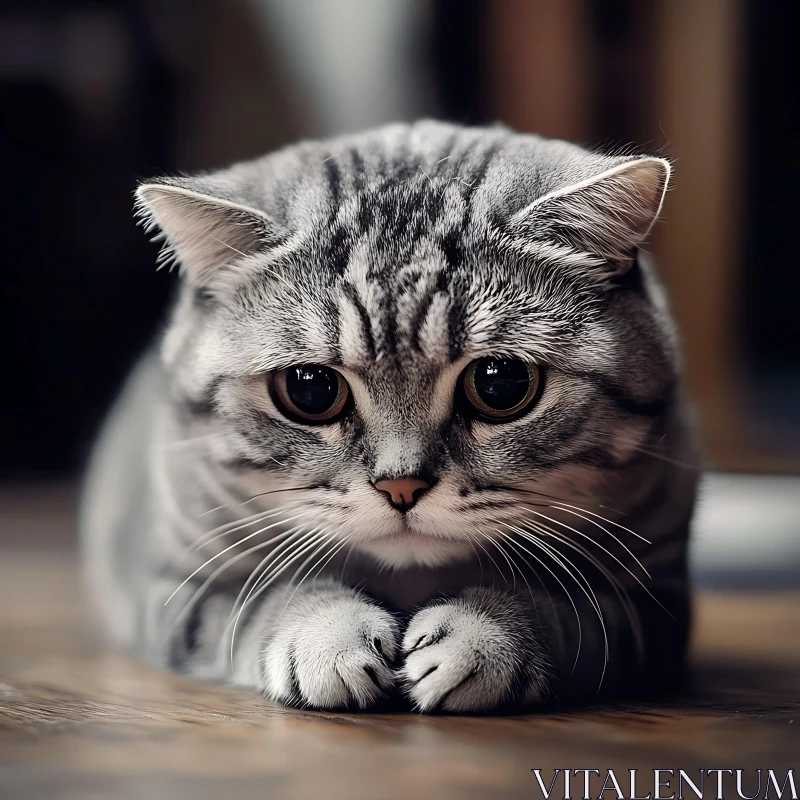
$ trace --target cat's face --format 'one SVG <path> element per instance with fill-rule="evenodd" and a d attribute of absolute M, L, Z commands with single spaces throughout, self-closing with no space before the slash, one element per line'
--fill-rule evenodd
<path fill-rule="evenodd" d="M 186 273 L 186 285 L 163 350 L 179 397 L 210 437 L 210 449 L 253 493 L 285 488 L 272 499 L 305 515 L 303 520 L 391 564 L 443 562 L 459 558 L 521 519 L 532 500 L 592 492 L 629 458 L 659 417 L 674 376 L 664 318 L 652 303 L 632 255 L 657 214 L 669 171 L 661 160 L 604 160 L 560 144 L 496 131 L 473 131 L 428 124 L 299 148 L 190 184 L 146 185 L 139 195 L 168 237 Z"/>

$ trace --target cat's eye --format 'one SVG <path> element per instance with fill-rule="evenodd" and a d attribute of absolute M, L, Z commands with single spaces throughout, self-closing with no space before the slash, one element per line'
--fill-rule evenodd
<path fill-rule="evenodd" d="M 300 422 L 321 424 L 335 421 L 347 407 L 350 394 L 349 386 L 341 374 L 332 368 L 311 364 L 301 364 L 277 371 L 271 375 L 271 384 L 276 405 L 286 416 Z"/>
<path fill-rule="evenodd" d="M 473 361 L 463 373 L 463 394 L 467 402 L 467 407 L 475 415 L 490 421 L 505 421 L 519 416 L 529 409 L 537 398 L 541 385 L 541 372 L 539 367 L 519 359 L 495 357 L 485 357 Z"/>

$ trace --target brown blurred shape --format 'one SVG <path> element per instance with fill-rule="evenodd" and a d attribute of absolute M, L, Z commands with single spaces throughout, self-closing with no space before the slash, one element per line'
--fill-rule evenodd
<path fill-rule="evenodd" d="M 589 37 L 584 1 L 577 0 L 507 0 L 489 4 L 490 66 L 493 80 L 492 93 L 497 116 L 517 129 L 575 141 L 585 140 L 591 128 L 591 110 L 588 69 Z"/>

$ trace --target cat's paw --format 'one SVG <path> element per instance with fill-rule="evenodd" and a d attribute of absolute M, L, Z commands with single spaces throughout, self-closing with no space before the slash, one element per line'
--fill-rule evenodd
<path fill-rule="evenodd" d="M 516 615 L 510 610 L 507 620 L 496 613 L 496 608 L 486 609 L 482 605 L 497 606 L 497 599 L 489 594 L 490 602 L 483 604 L 473 598 L 458 598 L 428 606 L 417 613 L 411 620 L 402 643 L 405 659 L 401 674 L 405 692 L 420 711 L 440 710 L 462 712 L 490 710 L 514 702 L 528 705 L 541 701 L 547 695 L 549 678 L 548 662 L 543 654 L 537 655 L 537 643 L 531 640 L 530 627 L 514 625 Z"/>
<path fill-rule="evenodd" d="M 323 709 L 356 707 L 364 709 L 374 705 L 394 682 L 394 674 L 389 665 L 396 655 L 399 633 L 397 622 L 388 612 L 353 594 L 319 598 L 314 602 L 306 603 L 302 613 L 294 615 L 269 641 L 263 654 L 265 695 L 281 703 Z"/>

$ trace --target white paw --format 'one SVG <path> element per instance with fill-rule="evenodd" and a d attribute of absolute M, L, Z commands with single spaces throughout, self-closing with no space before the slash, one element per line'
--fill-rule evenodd
<path fill-rule="evenodd" d="M 353 595 L 337 595 L 315 599 L 301 605 L 270 640 L 263 654 L 266 695 L 279 702 L 323 709 L 354 707 L 365 708 L 373 705 L 394 682 L 394 675 L 388 664 L 396 655 L 399 626 L 388 612 Z"/>
<path fill-rule="evenodd" d="M 441 709 L 456 712 L 485 710 L 497 707 L 509 699 L 523 669 L 523 655 L 514 640 L 498 621 L 487 614 L 458 600 L 424 608 L 413 617 L 406 632 L 402 646 L 407 658 L 401 672 L 406 693 L 421 712 Z"/>

